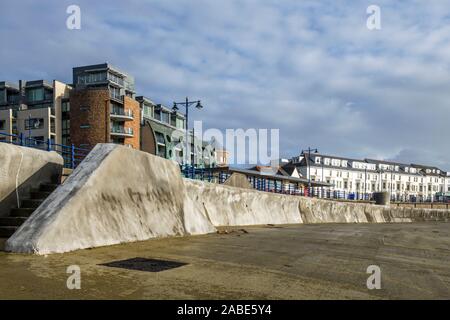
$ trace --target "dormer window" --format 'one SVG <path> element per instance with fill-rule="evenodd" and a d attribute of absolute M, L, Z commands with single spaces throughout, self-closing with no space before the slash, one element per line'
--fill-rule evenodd
<path fill-rule="evenodd" d="M 316 157 L 315 159 L 315 163 L 318 164 L 322 163 L 321 162 L 321 157 Z"/>

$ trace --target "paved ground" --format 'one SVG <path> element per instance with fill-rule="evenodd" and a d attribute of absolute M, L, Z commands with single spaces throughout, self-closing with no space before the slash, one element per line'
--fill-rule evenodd
<path fill-rule="evenodd" d="M 215 299 L 388 299 L 412 298 L 427 299 L 433 298 L 450 299 L 450 223 L 418 223 L 412 224 L 364 224 L 302 225 L 275 227 L 270 226 L 245 228 L 248 233 L 237 231 L 227 234 L 216 234 L 185 238 L 163 239 L 82 251 L 61 255 L 52 255 L 45 257 L 17 255 L 0 252 L 0 298 L 46 298 L 57 299 L 62 298 L 163 299 L 167 298 L 200 299 L 210 298 Z M 115 268 L 99 265 L 105 263 L 138 257 L 153 259 L 163 259 L 186 263 L 185 266 L 156 273 Z M 382 271 L 382 289 L 369 291 L 366 286 L 366 268 L 372 264 L 379 265 Z M 67 266 L 76 264 L 81 268 L 81 290 L 67 290 Z"/>

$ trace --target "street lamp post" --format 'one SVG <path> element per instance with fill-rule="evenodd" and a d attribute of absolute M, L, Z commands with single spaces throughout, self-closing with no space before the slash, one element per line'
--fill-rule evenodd
<path fill-rule="evenodd" d="M 178 105 L 184 105 L 185 107 L 185 122 L 186 120 L 185 126 L 186 134 L 185 132 L 186 147 L 185 151 L 186 155 L 184 155 L 185 159 L 185 164 L 189 164 L 189 160 L 190 154 L 189 150 L 189 146 L 188 119 L 188 111 L 189 107 L 195 104 L 196 109 L 202 109 L 203 107 L 200 100 L 194 101 L 189 101 L 188 97 L 187 96 L 185 102 L 175 102 L 174 101 L 172 110 L 174 111 L 178 111 Z M 194 141 L 194 136 L 193 138 L 193 143 Z"/>
<path fill-rule="evenodd" d="M 308 185 L 308 196 L 310 196 L 311 185 L 310 170 L 309 160 L 310 160 L 311 151 L 313 151 L 316 153 L 318 153 L 318 149 L 311 149 L 309 146 L 307 150 L 302 150 L 301 154 L 305 154 L 305 152 L 308 152 L 308 157 L 306 160 L 307 167 Z"/>

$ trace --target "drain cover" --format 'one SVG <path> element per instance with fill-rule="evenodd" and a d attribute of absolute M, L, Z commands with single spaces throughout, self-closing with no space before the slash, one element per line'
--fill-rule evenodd
<path fill-rule="evenodd" d="M 188 264 L 174 261 L 160 260 L 156 259 L 136 258 L 132 259 L 124 260 L 120 261 L 116 261 L 103 264 L 99 265 L 110 267 L 149 272 L 159 272 L 177 268 Z"/>

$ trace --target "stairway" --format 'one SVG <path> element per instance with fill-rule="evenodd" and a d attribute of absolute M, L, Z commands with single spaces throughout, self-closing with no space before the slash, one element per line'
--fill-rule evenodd
<path fill-rule="evenodd" d="M 62 176 L 53 177 L 54 183 L 41 183 L 38 188 L 32 189 L 31 190 L 28 198 L 21 200 L 20 208 L 11 209 L 9 216 L 5 217 L 0 217 L 0 238 L 9 238 L 28 218 L 44 201 L 70 174 L 72 170 L 64 169 Z"/>

